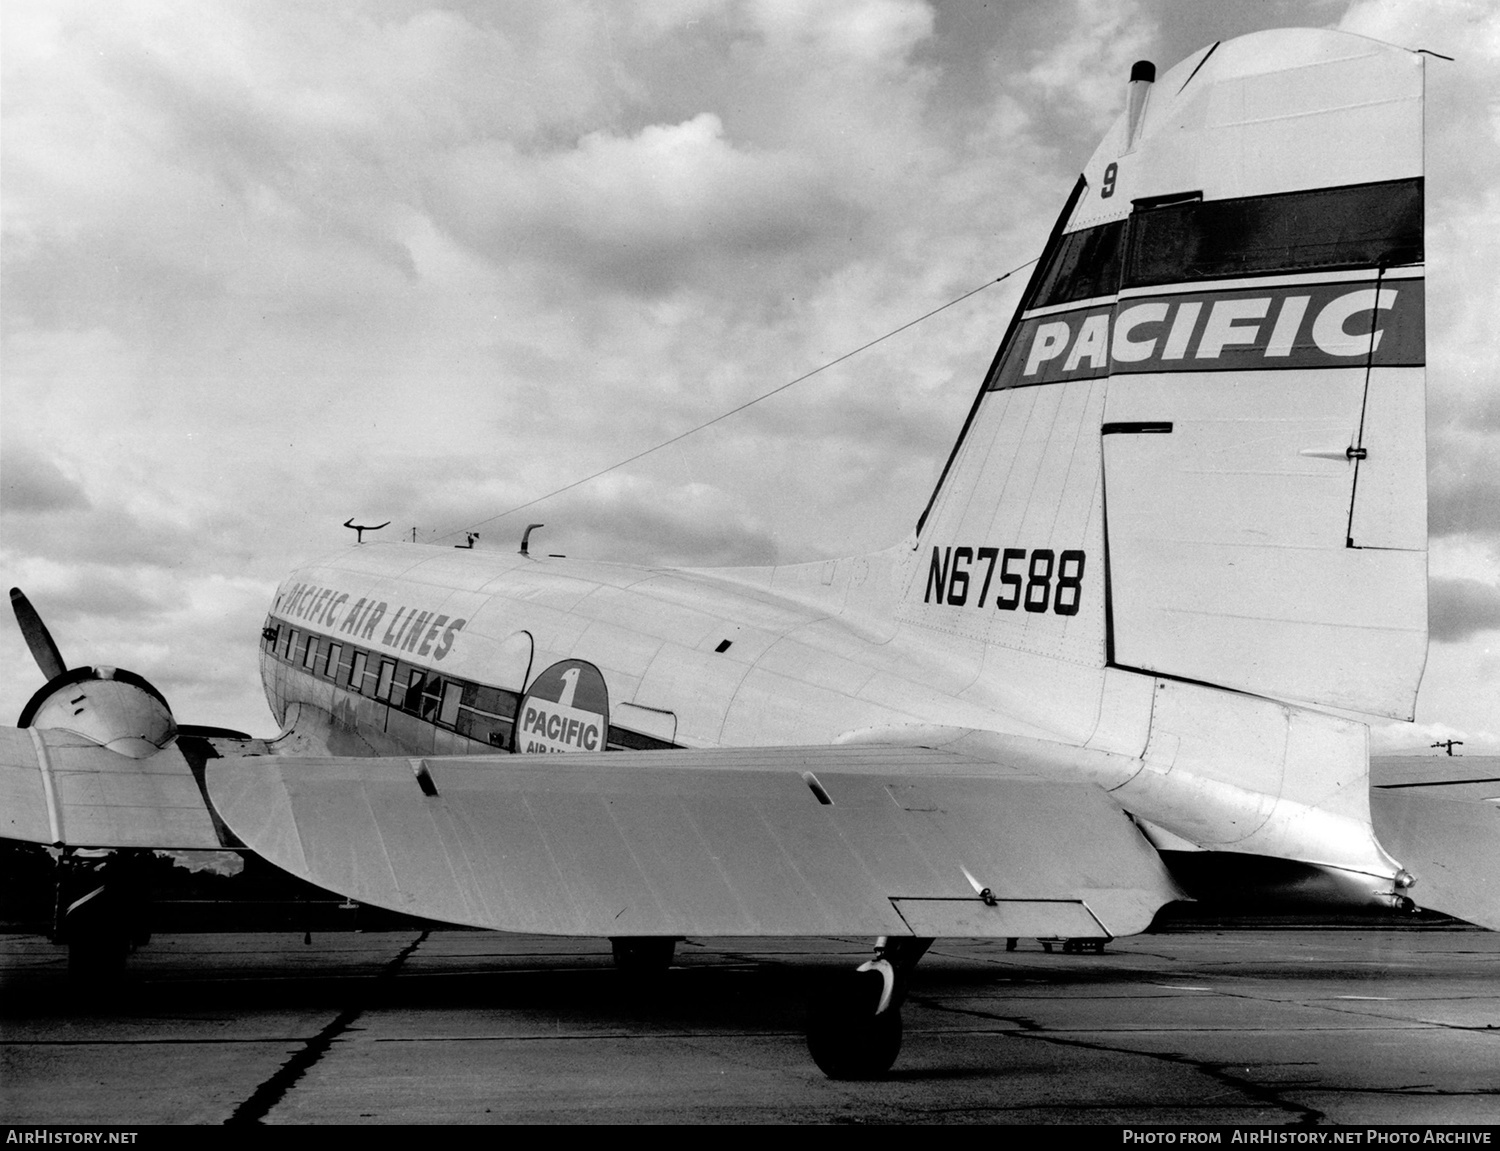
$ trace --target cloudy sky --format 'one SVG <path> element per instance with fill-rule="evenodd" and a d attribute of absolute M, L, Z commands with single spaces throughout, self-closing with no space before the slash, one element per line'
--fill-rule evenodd
<path fill-rule="evenodd" d="M 544 550 L 591 558 L 694 564 L 794 562 L 884 547 L 905 535 L 920 512 L 1016 300 L 1011 284 L 994 287 L 710 430 L 532 508 L 501 514 L 741 404 L 1033 258 L 1080 167 L 1119 110 L 1131 61 L 1148 57 L 1162 69 L 1215 40 L 1274 25 L 1334 26 L 1457 57 L 1428 65 L 1429 412 L 1432 641 L 1415 730 L 1383 738 L 1418 745 L 1445 734 L 1500 748 L 1500 388 L 1493 324 L 1500 304 L 1500 13 L 1484 0 L 1019 0 L 1005 2 L 674 0 L 496 3 L 6 0 L 3 12 L 3 388 L 0 392 L 0 574 L 32 595 L 70 663 L 114 663 L 143 673 L 165 691 L 180 719 L 271 732 L 256 668 L 255 637 L 276 581 L 298 561 L 348 543 L 343 520 L 394 521 L 385 535 L 455 543 L 475 524 L 483 547 L 513 549 L 526 522 L 545 521 Z M 41 680 L 9 622 L 0 626 L 0 714 L 9 722 Z"/>

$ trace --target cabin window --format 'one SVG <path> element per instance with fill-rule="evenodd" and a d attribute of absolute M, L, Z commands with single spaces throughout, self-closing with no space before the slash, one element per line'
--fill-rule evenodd
<path fill-rule="evenodd" d="M 439 711 L 443 688 L 443 681 L 441 677 L 434 674 L 428 674 L 423 682 L 419 704 L 421 718 L 430 722 L 436 722 Z"/>
<path fill-rule="evenodd" d="M 286 641 L 282 654 L 283 658 L 290 662 L 293 658 L 293 654 L 297 647 L 299 634 L 298 629 L 288 628 L 285 633 Z"/>
<path fill-rule="evenodd" d="M 513 721 L 473 712 L 465 708 L 460 707 L 457 714 L 455 728 L 459 733 L 470 739 L 498 748 L 506 748 L 510 745 L 513 728 Z"/>
<path fill-rule="evenodd" d="M 470 739 L 496 747 L 505 747 L 509 745 L 513 728 L 513 719 L 520 697 L 515 693 L 482 685 L 467 683 L 462 685 L 462 697 L 455 724 L 456 730 Z"/>
<path fill-rule="evenodd" d="M 336 677 L 342 652 L 342 645 L 335 643 L 329 643 L 327 652 L 323 667 L 324 674 L 330 677 Z"/>
<path fill-rule="evenodd" d="M 611 725 L 608 731 L 607 750 L 660 750 L 677 748 L 676 744 L 653 737 L 641 734 Z"/>
<path fill-rule="evenodd" d="M 390 701 L 395 674 L 395 662 L 387 660 L 382 660 L 380 668 L 376 692 L 376 698 L 385 701 Z"/>
<path fill-rule="evenodd" d="M 444 684 L 440 711 L 438 719 L 441 724 L 448 727 L 455 726 L 465 686 L 459 682 L 449 681 Z"/>
<path fill-rule="evenodd" d="M 1131 220 L 1131 235 L 1123 285 L 1130 287 L 1270 273 L 1408 264 L 1423 261 L 1423 186 L 1420 178 L 1345 187 L 1212 201 L 1193 201 L 1137 210 Z"/>
<path fill-rule="evenodd" d="M 314 668 L 318 651 L 318 638 L 314 635 L 308 635 L 306 647 L 303 653 L 302 666 L 310 670 Z"/>
<path fill-rule="evenodd" d="M 425 674 L 419 669 L 408 670 L 406 688 L 402 704 L 403 709 L 415 714 L 420 711 L 420 702 L 425 678 Z"/>
<path fill-rule="evenodd" d="M 474 710 L 509 719 L 514 717 L 518 707 L 520 697 L 517 693 L 477 684 L 465 684 L 463 705 Z"/>
<path fill-rule="evenodd" d="M 348 684 L 351 690 L 360 693 L 364 693 L 364 683 L 368 659 L 368 655 L 362 651 L 356 651 L 353 656 L 348 680 Z"/>

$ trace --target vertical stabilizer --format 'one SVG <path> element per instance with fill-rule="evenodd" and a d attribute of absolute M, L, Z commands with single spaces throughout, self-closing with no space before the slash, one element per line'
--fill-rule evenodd
<path fill-rule="evenodd" d="M 1401 717 L 1411 715 L 1426 651 L 1422 56 L 1360 37 L 1317 29 L 1264 32 L 1213 45 L 1154 80 L 1134 72 L 1126 110 L 1090 161 L 1030 284 L 922 522 L 903 611 L 914 623 L 969 634 L 989 643 L 1323 706 Z"/>

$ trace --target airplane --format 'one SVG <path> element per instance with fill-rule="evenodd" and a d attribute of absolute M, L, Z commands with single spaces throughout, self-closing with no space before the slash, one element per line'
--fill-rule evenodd
<path fill-rule="evenodd" d="M 77 947 L 119 951 L 123 928 L 97 863 L 148 848 L 243 850 L 357 903 L 473 928 L 612 939 L 621 966 L 665 967 L 678 939 L 719 936 L 866 936 L 875 955 L 816 1001 L 807 1035 L 813 1059 L 831 1077 L 867 1079 L 890 1069 L 901 1046 L 900 1007 L 922 954 L 937 937 L 1064 939 L 1085 946 L 1146 930 L 1164 905 L 1212 892 L 1333 908 L 1430 909 L 1500 930 L 1500 812 L 1481 771 L 1453 788 L 1418 772 L 1372 788 L 1368 717 L 1411 718 L 1427 651 L 1422 54 L 1339 31 L 1265 31 L 1209 45 L 1165 72 L 1136 63 L 1121 112 L 1070 191 L 915 530 L 885 552 L 752 570 L 637 568 L 517 552 L 364 541 L 294 570 L 277 588 L 258 641 L 262 681 L 282 736 L 266 742 L 176 724 L 162 695 L 138 676 L 108 668 L 67 670 L 30 605 L 17 614 L 49 681 L 0 739 L 0 836 L 56 848 L 83 869 L 59 902 L 59 935 Z"/>

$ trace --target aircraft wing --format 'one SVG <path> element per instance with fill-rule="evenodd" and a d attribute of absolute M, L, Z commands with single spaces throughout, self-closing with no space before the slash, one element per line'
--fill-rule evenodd
<path fill-rule="evenodd" d="M 179 739 L 150 757 L 134 758 L 114 752 L 85 737 L 62 729 L 0 728 L 0 838 L 81 847 L 131 847 L 173 849 L 213 849 L 242 846 L 219 823 L 207 803 L 202 784 L 203 763 L 215 753 L 207 740 Z"/>
<path fill-rule="evenodd" d="M 1181 896 L 1156 854 L 1126 814 L 1097 786 L 1050 783 L 938 750 L 889 747 L 820 747 L 413 759 L 225 758 L 208 765 L 208 791 L 223 820 L 248 846 L 290 873 L 359 901 L 426 918 L 493 929 L 582 936 L 835 935 L 1102 937 L 1141 932 L 1161 905 Z"/>

